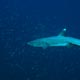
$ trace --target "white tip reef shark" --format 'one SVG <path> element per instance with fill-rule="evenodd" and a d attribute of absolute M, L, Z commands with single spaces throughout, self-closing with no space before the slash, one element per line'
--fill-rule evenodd
<path fill-rule="evenodd" d="M 49 47 L 58 46 L 68 46 L 73 45 L 80 46 L 80 39 L 75 38 L 67 36 L 65 36 L 65 33 L 67 29 L 65 28 L 63 28 L 61 32 L 56 36 L 49 37 L 41 38 L 34 40 L 33 40 L 29 42 L 26 43 L 29 45 L 35 47 L 43 47 L 41 48 L 45 49 Z"/>

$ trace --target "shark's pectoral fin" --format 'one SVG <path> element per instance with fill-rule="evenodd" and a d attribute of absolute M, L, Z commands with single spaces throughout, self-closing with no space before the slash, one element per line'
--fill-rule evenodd
<path fill-rule="evenodd" d="M 50 45 L 47 43 L 46 42 L 44 46 L 41 47 L 44 49 L 48 48 Z"/>
<path fill-rule="evenodd" d="M 48 47 L 46 46 L 41 47 L 44 49 L 45 49 Z"/>
<path fill-rule="evenodd" d="M 74 45 L 72 43 L 68 43 L 66 47 L 69 48 L 70 48 Z"/>

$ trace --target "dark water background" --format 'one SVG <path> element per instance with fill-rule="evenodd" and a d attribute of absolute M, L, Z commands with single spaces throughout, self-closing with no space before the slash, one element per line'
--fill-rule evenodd
<path fill-rule="evenodd" d="M 43 37 L 46 37 L 56 35 L 65 27 L 67 28 L 66 36 L 67 35 L 72 36 L 78 38 L 80 38 L 80 2 L 77 0 L 51 0 L 27 0 L 0 0 L 0 80 L 80 80 L 80 47 L 74 46 L 69 48 L 61 47 L 51 47 L 44 50 L 41 48 L 35 48 L 28 45 L 27 44 L 28 41 Z"/>

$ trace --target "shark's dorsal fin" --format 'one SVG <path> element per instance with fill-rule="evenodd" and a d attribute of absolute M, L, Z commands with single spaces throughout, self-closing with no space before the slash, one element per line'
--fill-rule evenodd
<path fill-rule="evenodd" d="M 60 36 L 64 36 L 67 29 L 65 28 L 61 29 L 63 30 L 57 35 Z"/>

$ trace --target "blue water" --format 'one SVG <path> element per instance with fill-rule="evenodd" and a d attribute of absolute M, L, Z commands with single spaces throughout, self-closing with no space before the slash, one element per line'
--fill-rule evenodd
<path fill-rule="evenodd" d="M 68 48 L 64 47 L 50 47 L 44 50 L 42 48 L 38 48 L 32 47 L 28 45 L 27 44 L 28 41 L 43 37 L 47 37 L 57 35 L 65 26 L 67 29 L 67 31 L 65 35 L 70 36 L 77 37 L 75 38 L 80 38 L 80 7 L 79 3 L 80 3 L 78 0 L 74 1 L 75 0 L 48 0 L 9 0 L 1 0 L 0 3 L 0 80 L 80 80 L 80 47 L 77 46 L 73 46 Z"/>

